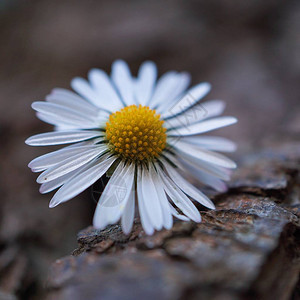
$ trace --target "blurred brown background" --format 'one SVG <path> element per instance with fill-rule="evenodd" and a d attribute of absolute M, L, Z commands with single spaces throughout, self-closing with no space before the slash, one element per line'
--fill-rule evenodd
<path fill-rule="evenodd" d="M 35 180 L 36 176 L 27 167 L 27 163 L 36 156 L 46 153 L 47 149 L 29 147 L 24 144 L 24 139 L 33 134 L 52 129 L 36 119 L 30 105 L 35 100 L 42 100 L 53 87 L 69 87 L 70 80 L 75 76 L 85 76 L 91 67 L 100 67 L 109 72 L 112 61 L 119 58 L 127 60 L 135 75 L 140 63 L 149 58 L 157 63 L 160 74 L 170 69 L 190 71 L 194 82 L 209 81 L 214 87 L 207 99 L 219 98 L 227 101 L 227 114 L 237 116 L 240 122 L 231 128 L 222 130 L 222 134 L 235 140 L 239 146 L 238 155 L 255 150 L 275 140 L 282 141 L 287 138 L 298 139 L 300 126 L 299 84 L 300 62 L 300 2 L 289 0 L 242 1 L 224 0 L 124 1 L 34 0 L 0 0 L 0 135 L 1 139 L 0 154 L 0 185 L 1 199 L 0 224 L 0 294 L 12 299 L 14 294 L 24 298 L 39 298 L 49 266 L 55 259 L 70 253 L 76 245 L 76 232 L 90 224 L 95 204 L 87 196 L 88 192 L 65 204 L 54 209 L 47 208 L 50 195 L 40 195 Z"/>

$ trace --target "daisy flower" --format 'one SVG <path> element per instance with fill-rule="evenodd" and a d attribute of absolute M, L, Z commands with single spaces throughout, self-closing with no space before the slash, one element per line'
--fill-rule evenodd
<path fill-rule="evenodd" d="M 155 230 L 170 229 L 173 224 L 173 216 L 181 220 L 201 222 L 201 216 L 193 201 L 213 210 L 215 206 L 208 197 L 190 183 L 188 179 L 193 179 L 219 191 L 227 189 L 224 181 L 229 179 L 231 169 L 237 167 L 233 161 L 214 151 L 229 152 L 236 150 L 234 143 L 224 138 L 199 135 L 237 122 L 236 118 L 228 116 L 219 117 L 225 107 L 224 102 L 217 100 L 208 101 L 200 104 L 199 102 L 210 90 L 209 83 L 201 83 L 188 89 L 190 78 L 189 73 L 169 71 L 157 80 L 157 66 L 152 62 L 144 62 L 139 69 L 137 78 L 132 76 L 125 61 L 118 60 L 113 63 L 110 77 L 101 69 L 92 69 L 88 74 L 88 81 L 82 78 L 74 78 L 70 84 L 75 92 L 64 89 L 56 88 L 46 97 L 46 101 L 33 102 L 32 107 L 36 112 L 39 119 L 55 126 L 55 131 L 35 135 L 27 139 L 26 143 L 31 146 L 70 145 L 32 160 L 29 165 L 33 172 L 41 172 L 36 181 L 41 184 L 40 193 L 46 193 L 58 189 L 48 205 L 52 208 L 71 199 L 92 185 L 105 174 L 110 178 L 98 202 L 93 221 L 94 227 L 101 229 L 120 220 L 124 234 L 130 233 L 133 224 L 136 202 L 144 231 L 151 236 Z"/>

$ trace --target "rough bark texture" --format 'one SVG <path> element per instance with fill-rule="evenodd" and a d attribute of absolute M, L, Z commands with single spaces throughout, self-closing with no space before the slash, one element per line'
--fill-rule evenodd
<path fill-rule="evenodd" d="M 268 160 L 269 154 L 263 153 L 248 158 L 250 165 L 245 164 L 236 174 L 228 192 L 214 197 L 218 209 L 212 211 L 202 211 L 202 223 L 198 224 L 191 222 L 176 222 L 172 229 L 157 232 L 152 236 L 146 236 L 142 230 L 140 222 L 136 219 L 133 231 L 130 236 L 125 236 L 118 225 L 114 225 L 102 231 L 98 231 L 90 227 L 78 233 L 79 246 L 71 256 L 58 260 L 54 265 L 48 283 L 48 299 L 206 299 L 289 299 L 295 290 L 300 268 L 300 229 L 299 225 L 300 209 L 299 196 L 300 144 L 291 144 L 282 152 L 273 152 L 273 158 Z"/>
<path fill-rule="evenodd" d="M 252 237 L 254 246 L 256 240 L 275 241 L 274 245 L 286 245 L 259 232 L 250 234 L 255 227 L 249 223 L 232 225 L 231 233 L 225 230 L 235 219 L 231 217 L 235 211 L 240 216 L 244 208 L 253 211 L 246 197 L 254 197 L 257 203 L 276 203 L 276 208 L 289 210 L 284 205 L 296 204 L 297 195 L 296 172 L 297 151 L 292 149 L 288 142 L 300 140 L 299 80 L 300 68 L 299 50 L 300 14 L 300 2 L 295 0 L 253 0 L 249 1 L 209 0 L 173 0 L 169 1 L 125 0 L 0 0 L 0 239 L 0 299 L 43 299 L 46 291 L 50 297 L 63 297 L 67 292 L 82 287 L 81 294 L 86 292 L 85 284 L 80 285 L 79 277 L 90 273 L 87 260 L 91 256 L 96 261 L 109 260 L 126 262 L 125 251 L 129 252 L 128 257 L 138 256 L 149 261 L 143 265 L 150 270 L 147 276 L 144 269 L 135 262 L 136 272 L 124 282 L 119 282 L 121 275 L 114 277 L 122 266 L 119 262 L 114 272 L 100 269 L 99 274 L 85 278 L 93 285 L 92 294 L 102 281 L 110 292 L 116 281 L 115 293 L 122 293 L 121 286 L 134 282 L 142 282 L 142 275 L 157 280 L 157 285 L 150 280 L 148 289 L 163 296 L 169 293 L 163 287 L 180 297 L 191 298 L 198 293 L 230 295 L 246 293 L 261 283 L 267 284 L 265 272 L 260 275 L 261 280 L 250 283 L 245 278 L 247 270 L 236 269 L 246 286 L 236 289 L 220 284 L 231 274 L 217 274 L 217 267 L 202 267 L 192 261 L 201 259 L 203 253 L 218 252 L 221 241 L 226 245 L 226 234 L 238 233 L 231 247 L 244 237 Z M 66 273 L 57 271 L 57 283 L 50 279 L 47 292 L 44 283 L 50 267 L 56 259 L 68 255 L 76 248 L 76 233 L 91 224 L 95 203 L 87 192 L 54 209 L 47 208 L 51 195 L 40 195 L 36 176 L 26 166 L 31 159 L 55 149 L 25 146 L 24 140 L 31 135 L 52 130 L 52 126 L 43 123 L 36 118 L 30 106 L 34 100 L 43 100 L 53 87 L 70 88 L 70 80 L 76 76 L 86 77 L 89 69 L 99 67 L 109 72 L 112 61 L 118 58 L 126 59 L 135 75 L 142 61 L 150 59 L 157 63 L 159 75 L 170 70 L 191 72 L 193 84 L 203 81 L 211 82 L 213 89 L 206 99 L 224 99 L 227 106 L 225 114 L 236 116 L 240 123 L 216 133 L 234 140 L 238 145 L 238 154 L 247 166 L 235 177 L 229 194 L 214 196 L 219 204 L 217 212 L 202 212 L 204 222 L 195 228 L 190 224 L 176 223 L 179 233 L 162 232 L 146 240 L 136 224 L 137 238 L 124 244 L 111 240 L 113 236 L 97 245 L 99 256 L 91 243 L 82 242 L 79 252 L 86 248 L 80 256 L 67 259 L 74 262 L 74 269 L 65 267 Z M 174 256 L 174 244 L 182 235 L 182 226 L 186 226 L 190 242 L 199 245 L 210 245 L 209 250 L 193 256 L 189 251 Z M 277 266 L 277 259 L 269 256 L 275 251 L 271 249 L 262 256 L 263 266 L 269 261 L 271 266 Z M 262 163 L 253 164 L 259 159 L 257 155 L 243 155 L 266 147 L 270 148 L 261 158 Z M 286 296 L 293 288 L 294 280 L 284 281 L 285 275 L 282 271 L 280 284 L 287 286 Z M 230 262 L 225 260 L 231 246 L 223 246 L 224 256 L 219 256 L 225 268 Z M 286 226 L 277 221 L 279 235 L 285 240 Z M 150 242 L 163 240 L 155 250 L 145 250 Z M 213 234 L 199 235 L 199 230 L 214 230 Z M 147 283 L 143 282 L 134 288 L 147 289 Z M 203 244 L 202 239 L 211 237 L 212 244 Z M 264 158 L 274 158 L 276 165 L 268 163 Z M 245 208 L 237 206 L 227 210 L 238 203 L 248 203 Z M 163 260 L 158 269 L 151 262 Z M 281 250 L 278 256 L 293 258 Z M 272 268 L 256 267 L 256 270 L 269 270 L 272 274 Z M 261 214 L 252 222 L 266 218 Z M 102 235 L 95 234 L 95 239 L 102 239 Z M 206 256 L 204 262 L 213 264 Z M 77 259 L 81 262 L 82 270 L 78 266 Z M 280 264 L 288 266 L 281 258 Z M 169 239 L 162 237 L 173 234 Z M 165 285 L 161 278 L 167 278 Z M 225 222 L 228 215 L 231 221 Z"/>

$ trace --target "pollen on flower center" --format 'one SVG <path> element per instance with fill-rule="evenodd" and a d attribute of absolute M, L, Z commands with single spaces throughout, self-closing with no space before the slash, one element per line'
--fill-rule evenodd
<path fill-rule="evenodd" d="M 140 106 L 130 105 L 110 115 L 109 120 L 106 124 L 106 137 L 111 151 L 121 156 L 126 159 L 142 161 L 152 159 L 158 156 L 166 146 L 166 130 L 163 126 L 164 121 L 160 119 L 160 115 L 153 110 L 146 106 L 138 105 Z"/>

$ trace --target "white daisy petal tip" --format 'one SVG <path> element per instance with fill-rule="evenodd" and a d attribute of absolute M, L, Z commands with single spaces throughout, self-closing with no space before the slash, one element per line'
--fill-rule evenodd
<path fill-rule="evenodd" d="M 99 225 L 97 221 L 94 220 L 93 222 L 93 226 L 95 229 L 100 231 L 102 230 L 107 226 Z"/>
<path fill-rule="evenodd" d="M 212 87 L 211 83 L 207 82 L 203 82 L 199 84 L 205 92 L 205 94 L 206 94 L 210 92 Z"/>
<path fill-rule="evenodd" d="M 232 169 L 236 169 L 238 166 L 236 162 L 233 162 L 233 166 Z"/>
<path fill-rule="evenodd" d="M 39 102 L 37 101 L 36 101 L 31 104 L 31 108 L 35 110 L 36 102 Z"/>
<path fill-rule="evenodd" d="M 216 208 L 214 204 L 214 203 L 211 202 L 208 206 L 207 204 L 206 207 L 212 210 L 215 210 Z"/>
<path fill-rule="evenodd" d="M 101 69 L 93 68 L 88 73 L 88 80 L 76 76 L 70 83 L 75 92 L 55 87 L 46 97 L 46 101 L 34 101 L 31 106 L 39 119 L 54 126 L 54 131 L 35 135 L 26 139 L 25 144 L 34 146 L 70 145 L 34 159 L 27 165 L 34 172 L 41 172 L 36 181 L 41 184 L 39 191 L 43 194 L 58 189 L 48 205 L 52 208 L 73 198 L 91 186 L 108 171 L 110 178 L 99 200 L 93 219 L 95 229 L 102 230 L 107 226 L 119 222 L 124 234 L 129 235 L 133 228 L 136 202 L 143 230 L 148 236 L 163 228 L 170 230 L 173 225 L 173 217 L 186 221 L 201 222 L 201 215 L 193 200 L 210 209 L 215 209 L 215 204 L 185 178 L 194 177 L 204 184 L 220 192 L 226 192 L 225 182 L 230 176 L 229 170 L 237 167 L 236 163 L 219 152 L 232 152 L 236 150 L 236 145 L 227 139 L 202 136 L 200 134 L 237 123 L 237 118 L 221 116 L 226 104 L 220 100 L 208 101 L 202 104 L 207 110 L 207 115 L 185 122 L 191 111 L 211 91 L 211 83 L 203 82 L 190 88 L 190 73 L 169 71 L 158 79 L 156 63 L 147 60 L 140 66 L 137 77 L 133 76 L 127 63 L 120 59 L 113 62 L 110 76 Z M 171 141 L 179 137 L 179 142 L 175 144 Z M 172 147 L 172 156 L 168 151 L 168 145 Z M 123 202 L 119 204 L 120 195 L 123 195 Z"/>
<path fill-rule="evenodd" d="M 78 83 L 79 82 L 84 79 L 78 76 L 76 77 L 75 77 L 71 80 L 70 84 L 73 89 L 74 89 L 74 88 Z"/>
<path fill-rule="evenodd" d="M 102 70 L 97 68 L 93 68 L 89 70 L 88 73 L 88 78 L 90 79 L 91 76 L 96 73 L 101 72 L 102 72 Z"/>
<path fill-rule="evenodd" d="M 196 86 L 191 88 L 188 92 L 188 94 L 192 96 L 196 101 L 198 101 L 204 97 L 210 92 L 211 88 L 211 84 L 207 82 L 204 82 L 197 85 Z"/>
<path fill-rule="evenodd" d="M 39 189 L 39 191 L 42 195 L 43 194 L 47 193 L 47 191 L 43 185 L 41 185 Z M 49 204 L 50 206 L 50 203 Z"/>
<path fill-rule="evenodd" d="M 232 124 L 234 124 L 238 123 L 238 119 L 235 117 L 231 117 L 232 119 Z"/>
<path fill-rule="evenodd" d="M 54 200 L 55 199 L 52 199 L 49 204 L 49 208 L 53 208 L 59 205 L 59 202 Z"/>
<path fill-rule="evenodd" d="M 29 145 L 30 147 L 31 143 L 32 137 L 28 137 L 25 141 L 25 144 Z M 28 166 L 29 166 L 29 165 L 28 164 Z"/>
<path fill-rule="evenodd" d="M 132 228 L 126 229 L 128 228 L 124 228 L 122 225 L 122 230 L 124 234 L 128 236 L 128 234 L 129 236 L 132 230 Z"/>
<path fill-rule="evenodd" d="M 112 64 L 112 66 L 116 66 L 120 65 L 128 67 L 128 65 L 126 61 L 122 59 L 116 59 Z"/>
<path fill-rule="evenodd" d="M 165 229 L 168 230 L 172 229 L 173 225 L 173 221 L 171 224 L 167 225 L 164 226 Z"/>
<path fill-rule="evenodd" d="M 143 227 L 144 232 L 148 235 L 151 236 L 154 234 L 155 230 L 154 229 L 150 229 L 146 228 Z"/>
<path fill-rule="evenodd" d="M 143 67 L 149 67 L 156 70 L 157 66 L 156 66 L 155 62 L 154 62 L 150 60 L 148 60 L 144 61 L 141 65 L 141 69 Z"/>

